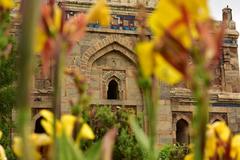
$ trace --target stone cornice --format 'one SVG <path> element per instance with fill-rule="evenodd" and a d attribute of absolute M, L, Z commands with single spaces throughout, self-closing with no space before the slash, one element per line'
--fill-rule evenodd
<path fill-rule="evenodd" d="M 227 102 L 240 104 L 240 93 L 223 92 L 219 91 L 209 91 L 211 104 L 212 103 L 218 102 L 225 103 Z M 193 99 L 192 93 L 190 89 L 182 88 L 173 88 L 170 92 L 170 99 L 177 99 L 180 101 L 178 102 L 183 102 L 190 103 L 195 102 L 194 97 Z"/>

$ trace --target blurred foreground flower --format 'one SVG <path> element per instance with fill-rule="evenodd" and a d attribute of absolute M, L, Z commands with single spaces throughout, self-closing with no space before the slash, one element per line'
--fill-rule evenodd
<path fill-rule="evenodd" d="M 91 140 L 95 138 L 94 134 L 91 128 L 85 123 L 83 123 L 83 120 L 72 115 L 63 115 L 60 120 L 56 120 L 56 131 L 54 131 L 54 116 L 51 111 L 45 110 L 41 110 L 40 114 L 43 118 L 41 122 L 41 124 L 46 132 L 47 133 L 41 134 L 34 134 L 36 133 L 31 134 L 28 138 L 28 141 L 32 143 L 30 143 L 32 151 L 30 151 L 32 156 L 34 160 L 38 160 L 46 158 L 48 159 L 51 155 L 51 152 L 53 148 L 54 135 L 55 133 L 59 141 L 63 140 L 65 136 L 70 140 L 76 142 L 74 143 L 78 145 L 80 144 L 80 140 L 84 139 Z M 21 158 L 23 156 L 22 149 L 23 145 L 22 138 L 21 138 L 17 136 L 15 138 L 14 136 L 13 146 L 13 150 L 16 155 L 16 156 Z M 1 152 L 0 156 L 3 156 L 6 155 Z M 0 151 L 2 151 L 1 148 L 0 146 Z M 66 147 L 68 146 L 64 146 L 62 147 Z M 71 143 L 67 144 L 70 145 Z"/>
<path fill-rule="evenodd" d="M 44 134 L 37 134 L 33 133 L 28 137 L 29 143 L 30 141 L 31 149 L 33 150 L 29 151 L 32 155 L 34 160 L 40 160 L 44 158 L 44 156 L 49 156 L 50 150 L 52 144 L 52 140 L 48 135 Z M 12 147 L 14 152 L 17 157 L 21 158 L 23 155 L 22 151 L 23 143 L 21 138 L 17 136 L 18 137 L 14 137 L 13 144 L 13 146 Z"/>
<path fill-rule="evenodd" d="M 219 121 L 207 126 L 206 139 L 205 143 L 206 145 L 204 151 L 205 153 L 204 160 L 239 160 L 240 158 L 240 134 L 234 135 L 235 136 L 232 135 L 230 130 L 227 125 L 223 121 Z M 191 153 L 185 157 L 185 160 L 192 160 L 194 159 L 194 155 L 195 154 Z"/>
<path fill-rule="evenodd" d="M 43 63 L 43 69 L 44 73 L 47 73 L 52 58 L 61 52 L 69 52 L 74 45 L 83 37 L 86 27 L 88 23 L 97 21 L 104 26 L 110 24 L 110 12 L 105 0 L 98 0 L 96 4 L 91 8 L 88 14 L 81 13 L 72 17 L 68 20 L 65 19 L 64 13 L 60 7 L 56 4 L 54 2 L 49 4 L 44 4 L 41 9 L 41 20 L 40 27 L 38 27 L 36 31 L 37 33 L 37 38 L 35 48 L 35 52 L 40 53 L 42 57 Z"/>
<path fill-rule="evenodd" d="M 93 6 L 88 13 L 87 16 L 88 23 L 95 22 L 99 22 L 100 24 L 100 25 L 104 26 L 108 26 L 110 23 L 110 10 L 108 6 L 105 4 L 107 3 L 106 0 L 98 0 L 96 5 Z"/>
<path fill-rule="evenodd" d="M 0 145 L 0 160 L 7 160 L 7 159 L 4 148 L 3 149 L 2 145 Z M 0 133 L 0 141 L 1 139 L 3 134 L 1 130 Z"/>
<path fill-rule="evenodd" d="M 188 1 L 172 0 L 161 0 L 154 11 L 149 17 L 147 22 L 153 34 L 153 39 L 151 40 L 137 45 L 137 53 L 139 57 L 140 64 L 144 75 L 148 76 L 152 74 L 156 75 L 159 79 L 171 84 L 179 82 L 183 78 L 188 79 L 190 75 L 190 71 L 191 67 L 188 61 L 192 60 L 195 64 L 196 59 L 200 58 L 206 61 L 206 67 L 209 67 L 210 63 L 217 58 L 219 54 L 218 50 L 221 43 L 221 37 L 223 33 L 222 31 L 216 31 L 215 35 L 210 34 L 213 30 L 212 22 L 210 20 L 209 13 L 206 0 L 199 1 L 192 0 Z M 156 63 L 156 57 L 162 57 L 167 61 L 161 64 Z M 139 50 L 138 48 L 144 48 L 143 43 L 145 46 L 153 46 L 147 50 Z M 170 63 L 174 67 L 169 67 Z M 156 71 L 158 67 L 159 72 Z"/>
<path fill-rule="evenodd" d="M 13 0 L 0 0 L 0 12 L 2 8 L 2 10 L 9 10 L 13 8 L 14 6 L 15 5 Z"/>
<path fill-rule="evenodd" d="M 63 135 L 65 135 L 70 138 L 71 138 L 78 144 L 79 144 L 81 139 L 87 139 L 92 140 L 95 138 L 94 134 L 92 130 L 87 123 L 84 123 L 82 119 L 74 116 L 72 115 L 66 114 L 68 115 L 63 115 L 61 118 L 61 120 L 56 120 L 56 135 L 60 137 Z M 51 111 L 46 110 L 42 110 L 40 113 L 40 115 L 44 118 L 41 122 L 42 125 L 48 135 L 53 136 L 54 132 L 53 126 L 54 122 L 54 116 Z"/>

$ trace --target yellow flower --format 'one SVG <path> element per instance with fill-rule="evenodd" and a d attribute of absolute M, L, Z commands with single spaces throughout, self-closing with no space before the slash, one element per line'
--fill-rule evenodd
<path fill-rule="evenodd" d="M 236 135 L 232 138 L 231 143 L 230 157 L 233 159 L 240 160 L 240 134 Z"/>
<path fill-rule="evenodd" d="M 217 138 L 215 134 L 215 131 L 210 127 L 213 127 L 209 125 L 208 128 L 206 135 L 206 139 L 205 150 L 205 159 L 208 159 L 214 156 L 216 152 L 217 144 Z"/>
<path fill-rule="evenodd" d="M 61 8 L 57 5 L 54 5 L 52 9 L 53 13 L 53 15 L 49 9 L 43 9 L 42 13 L 43 12 L 46 12 L 46 16 L 44 17 L 46 20 L 46 22 L 50 32 L 52 35 L 53 36 L 57 35 L 57 33 L 59 33 L 61 27 L 62 19 L 62 12 Z M 49 7 L 48 5 L 47 7 Z"/>
<path fill-rule="evenodd" d="M 184 160 L 194 160 L 194 154 L 192 153 L 189 154 L 184 157 Z"/>
<path fill-rule="evenodd" d="M 41 120 L 41 124 L 48 135 L 49 134 L 51 136 L 53 136 L 53 132 L 54 116 L 55 115 L 51 114 L 53 113 L 47 110 L 42 110 L 41 109 L 40 114 L 44 119 Z M 56 134 L 59 135 L 61 134 L 61 125 L 59 121 L 57 119 L 56 122 Z"/>
<path fill-rule="evenodd" d="M 110 23 L 110 10 L 108 6 L 107 5 L 106 0 L 97 0 L 97 2 L 90 10 L 87 15 L 87 19 L 89 23 L 95 22 L 99 22 L 102 26 L 108 26 Z"/>
<path fill-rule="evenodd" d="M 185 1 L 183 0 L 161 0 L 154 11 L 150 16 L 148 23 L 155 36 L 162 36 L 162 35 L 165 31 L 166 30 L 170 31 L 170 32 L 176 28 L 177 29 L 179 24 L 185 24 L 189 29 L 193 29 L 192 27 L 188 27 L 190 23 L 197 23 L 200 21 L 208 20 L 209 18 L 209 11 L 207 3 L 207 1 L 205 0 L 198 1 L 194 0 Z M 185 33 L 187 35 L 189 34 L 189 30 L 186 30 Z"/>
<path fill-rule="evenodd" d="M 183 77 L 182 76 L 180 72 L 179 72 L 173 67 L 158 53 L 153 51 L 154 43 L 152 42 L 141 42 L 137 44 L 136 49 L 136 53 L 138 54 L 139 60 L 140 65 L 144 76 L 148 77 L 149 76 L 153 74 L 160 80 L 161 80 L 169 84 L 173 84 L 177 83 L 182 80 Z"/>
<path fill-rule="evenodd" d="M 142 71 L 144 76 L 148 77 L 149 76 L 153 73 L 154 64 L 153 64 L 154 62 L 152 50 L 153 50 L 153 43 L 147 42 L 139 42 L 136 47 L 136 52 L 138 56 L 140 65 Z"/>
<path fill-rule="evenodd" d="M 31 151 L 30 151 L 35 160 L 40 160 L 42 156 L 39 150 L 42 147 L 46 147 L 52 144 L 52 139 L 48 136 L 45 134 L 31 134 L 28 138 L 29 141 L 31 146 Z M 22 157 L 22 147 L 23 143 L 21 138 L 19 137 L 14 137 L 13 144 L 13 146 L 12 147 L 14 152 L 17 157 Z"/>
<path fill-rule="evenodd" d="M 47 37 L 46 33 L 41 29 L 43 28 L 37 27 L 36 30 L 36 38 L 34 48 L 34 52 L 39 53 L 44 49 L 45 43 L 47 41 Z"/>
<path fill-rule="evenodd" d="M 190 18 L 196 21 L 203 21 L 208 19 L 209 17 L 209 12 L 207 0 L 195 1 L 197 0 L 182 1 L 184 0 L 170 0 L 171 3 L 179 8 L 180 11 L 180 8 L 184 6 L 184 8 L 191 14 L 187 15 L 192 17 Z"/>
<path fill-rule="evenodd" d="M 227 142 L 229 140 L 231 133 L 230 129 L 228 127 L 224 121 L 218 121 L 220 122 L 216 122 L 213 124 L 212 125 L 213 128 L 222 141 Z"/>
<path fill-rule="evenodd" d="M 92 130 L 89 126 L 88 124 L 84 123 L 82 126 L 77 138 L 77 141 L 80 141 L 80 139 L 88 139 L 93 140 L 95 138 L 94 134 Z"/>
<path fill-rule="evenodd" d="M 160 0 L 155 10 L 153 11 L 148 20 L 148 24 L 153 32 L 154 35 L 157 36 L 162 36 L 167 28 L 175 22 L 180 19 L 181 19 L 181 14 L 173 4 L 168 0 Z"/>
<path fill-rule="evenodd" d="M 71 137 L 72 135 L 75 123 L 77 120 L 77 118 L 75 116 L 71 115 L 63 115 L 61 118 L 61 122 L 62 128 L 67 136 Z"/>
<path fill-rule="evenodd" d="M 7 9 L 7 10 L 12 9 L 15 5 L 14 1 L 12 0 L 0 0 L 0 8 Z"/>
<path fill-rule="evenodd" d="M 207 5 L 206 0 L 197 1 L 193 0 L 188 1 L 178 0 L 161 0 L 158 4 L 156 9 L 154 11 L 150 16 L 148 20 L 148 24 L 153 32 L 153 34 L 159 38 L 160 37 L 164 36 L 165 33 L 168 32 L 178 40 L 186 48 L 190 48 L 192 45 L 192 39 L 197 39 L 198 35 L 197 30 L 195 25 L 200 21 L 207 20 L 209 17 L 208 9 Z"/>
<path fill-rule="evenodd" d="M 156 67 L 154 71 L 155 75 L 159 78 L 158 79 L 163 81 L 171 85 L 175 84 L 181 81 L 183 77 L 182 78 L 182 74 L 178 71 L 163 58 L 160 54 L 156 54 L 155 56 L 156 62 Z"/>
<path fill-rule="evenodd" d="M 64 134 L 68 137 L 74 138 L 72 137 L 75 125 L 79 123 L 79 126 L 83 121 L 83 120 L 72 115 L 66 114 L 68 115 L 63 115 L 60 120 L 56 120 L 56 134 L 59 138 L 60 137 Z M 47 110 L 43 110 L 41 111 L 40 112 L 40 116 L 41 114 L 44 119 L 41 122 L 42 125 L 46 132 L 51 136 L 53 136 L 53 125 L 54 119 L 53 113 Z M 77 135 L 76 143 L 80 143 L 80 139 L 94 139 L 94 134 L 91 128 L 85 123 L 83 123 L 79 131 L 76 135 Z"/>
<path fill-rule="evenodd" d="M 4 148 L 0 145 L 0 160 L 7 160 L 7 159 Z"/>

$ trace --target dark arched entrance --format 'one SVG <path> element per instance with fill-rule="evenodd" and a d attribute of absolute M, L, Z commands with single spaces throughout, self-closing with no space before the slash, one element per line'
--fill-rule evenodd
<path fill-rule="evenodd" d="M 184 144 L 189 144 L 190 140 L 189 133 L 188 127 L 189 129 L 189 125 L 187 121 L 183 119 L 179 119 L 181 120 L 177 121 L 176 126 L 176 139 L 177 143 Z"/>
<path fill-rule="evenodd" d="M 115 80 L 111 80 L 108 85 L 107 95 L 107 99 L 119 99 L 119 93 L 118 84 Z"/>
<path fill-rule="evenodd" d="M 34 132 L 37 133 L 45 133 L 45 131 L 41 124 L 41 119 L 42 121 L 43 117 L 39 117 L 36 121 L 35 123 L 35 127 Z"/>

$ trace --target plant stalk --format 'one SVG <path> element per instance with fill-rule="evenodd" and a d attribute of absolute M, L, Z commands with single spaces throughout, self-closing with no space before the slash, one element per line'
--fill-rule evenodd
<path fill-rule="evenodd" d="M 201 60 L 198 64 L 197 62 L 196 68 L 194 70 L 192 82 L 193 93 L 195 98 L 196 98 L 196 104 L 195 113 L 193 121 L 193 130 L 194 150 L 195 160 L 203 160 L 204 158 L 204 152 L 206 133 L 206 127 L 208 122 L 209 114 L 209 96 L 208 92 L 210 80 L 208 73 L 204 67 L 204 62 L 203 64 Z"/>
<path fill-rule="evenodd" d="M 29 141 L 28 140 L 31 128 L 30 129 L 31 111 L 31 93 L 33 77 L 33 50 L 35 35 L 35 28 L 37 25 L 39 13 L 39 9 L 40 1 L 38 0 L 25 0 L 21 2 L 21 8 L 23 8 L 22 17 L 21 34 L 19 42 L 19 52 L 18 65 L 19 71 L 17 95 L 17 121 L 18 131 L 22 139 L 23 144 L 22 149 L 22 159 L 27 160 L 33 159 Z"/>
<path fill-rule="evenodd" d="M 58 46 L 55 53 L 55 57 L 54 76 L 54 85 L 53 99 L 52 103 L 54 112 L 54 128 L 53 126 L 54 132 L 54 151 L 53 155 L 54 159 L 58 160 L 59 158 L 58 154 L 59 148 L 59 147 L 56 135 L 56 131 L 57 131 L 56 127 L 56 123 L 57 119 L 60 119 L 61 115 L 61 108 L 62 86 L 64 75 L 63 77 L 64 69 L 65 50 L 65 46 L 62 42 L 61 44 L 62 41 L 60 37 L 58 37 L 57 40 L 57 46 Z"/>
<path fill-rule="evenodd" d="M 147 113 L 147 131 L 149 139 L 150 144 L 149 159 L 150 160 L 156 160 L 155 148 L 156 146 L 156 110 L 158 99 L 158 95 L 156 91 L 158 91 L 157 86 L 157 79 L 154 78 L 156 77 L 153 77 L 151 86 L 146 86 L 148 87 L 143 88 L 143 93 L 145 105 Z"/>

